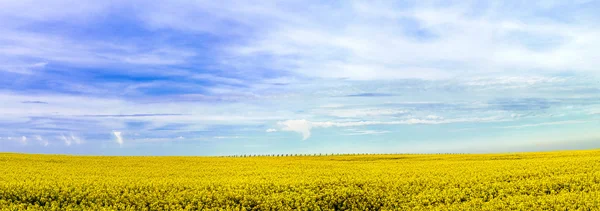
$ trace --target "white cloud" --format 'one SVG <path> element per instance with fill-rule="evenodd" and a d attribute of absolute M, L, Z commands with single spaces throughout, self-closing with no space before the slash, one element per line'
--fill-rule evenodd
<path fill-rule="evenodd" d="M 342 104 L 327 104 L 319 106 L 321 108 L 340 108 L 345 106 Z"/>
<path fill-rule="evenodd" d="M 113 67 L 127 65 L 152 65 L 156 66 L 182 64 L 195 55 L 194 52 L 184 49 L 178 49 L 166 46 L 157 46 L 150 50 L 141 49 L 139 46 L 121 43 L 115 44 L 106 41 L 96 40 L 87 40 L 84 46 L 79 39 L 68 37 L 60 36 L 50 33 L 46 33 L 42 34 L 22 31 L 18 29 L 4 28 L 0 30 L 0 42 L 7 43 L 0 51 L 0 71 L 5 71 L 23 74 L 33 74 L 45 68 L 47 64 L 58 62 L 78 66 Z M 27 58 L 27 62 L 22 61 L 24 57 Z M 106 68 L 109 72 L 112 68 Z"/>
<path fill-rule="evenodd" d="M 395 8 L 393 4 L 367 4 L 356 3 L 343 8 L 317 8 L 303 21 L 285 22 L 290 19 L 295 20 L 300 17 L 305 17 L 302 13 L 288 12 L 285 17 L 276 17 L 271 20 L 276 23 L 283 22 L 280 27 L 271 29 L 261 34 L 252 42 L 233 48 L 231 53 L 241 58 L 257 59 L 254 57 L 267 54 L 275 67 L 286 69 L 302 74 L 318 77 L 348 78 L 357 80 L 411 78 L 435 79 L 455 76 L 466 73 L 477 74 L 495 72 L 504 72 L 508 69 L 518 70 L 532 70 L 555 73 L 567 69 L 596 74 L 596 68 L 600 63 L 590 55 L 600 53 L 597 49 L 588 46 L 600 47 L 597 27 L 591 27 L 593 20 L 576 24 L 567 24 L 552 21 L 538 22 L 534 19 L 515 20 L 505 8 L 493 7 L 483 11 L 474 4 L 462 4 L 446 7 L 439 7 L 426 4 L 418 4 L 413 8 Z M 528 42 L 540 40 L 545 37 L 557 37 L 560 43 L 542 43 L 547 49 L 533 49 Z M 341 22 L 332 20 L 326 21 L 332 9 L 341 17 L 351 17 Z M 430 39 L 408 34 L 407 29 L 432 34 Z M 415 22 L 417 29 L 407 28 L 397 22 L 400 20 L 410 20 Z M 535 14 L 535 4 L 525 12 Z M 471 11 L 483 12 L 485 14 L 473 16 Z M 534 80 L 523 81 L 527 83 L 540 83 Z M 439 64 L 447 62 L 450 67 Z M 506 83 L 516 78 L 507 78 Z M 477 85 L 486 82 L 473 82 Z M 520 34 L 516 40 L 514 34 Z"/>
<path fill-rule="evenodd" d="M 344 2 L 343 6 L 324 3 L 301 5 L 295 2 L 282 3 L 225 1 L 205 2 L 175 1 L 168 4 L 145 1 L 135 7 L 134 16 L 141 21 L 140 26 L 152 29 L 173 29 L 186 32 L 199 32 L 225 36 L 247 34 L 249 29 L 256 32 L 245 37 L 244 42 L 235 42 L 219 51 L 222 58 L 217 59 L 223 65 L 242 69 L 256 64 L 256 60 L 268 56 L 271 69 L 289 70 L 304 75 L 320 77 L 348 78 L 357 80 L 411 78 L 423 78 L 430 79 L 451 77 L 467 73 L 481 73 L 528 70 L 551 72 L 567 70 L 591 73 L 598 73 L 596 68 L 600 63 L 592 56 L 599 54 L 600 33 L 593 13 L 571 14 L 576 21 L 566 22 L 545 16 L 544 12 L 550 9 L 562 10 L 566 3 L 553 4 L 527 3 L 518 9 L 511 7 L 511 3 L 496 2 L 481 9 L 481 4 L 469 1 L 452 4 L 437 4 L 425 1 L 409 6 L 389 2 L 367 3 L 357 1 Z M 87 4 L 71 11 L 57 9 L 74 2 L 66 0 L 53 0 L 41 7 L 33 1 L 5 1 L 0 4 L 0 18 L 6 22 L 9 29 L 2 31 L 3 37 L 13 39 L 3 51 L 6 55 L 31 55 L 36 58 L 48 58 L 48 60 L 99 64 L 108 61 L 137 64 L 174 64 L 187 61 L 194 53 L 181 49 L 175 49 L 162 46 L 151 50 L 102 42 L 95 42 L 82 46 L 80 42 L 63 37 L 37 36 L 16 30 L 20 26 L 41 21 L 63 21 L 73 24 L 86 24 L 115 8 L 130 9 L 132 4 L 112 1 Z M 569 3 L 568 8 L 586 7 L 580 3 Z M 237 83 L 225 78 L 212 78 Z M 488 82 L 473 82 L 475 86 Z"/>
<path fill-rule="evenodd" d="M 321 113 L 323 113 L 331 116 L 349 118 L 359 117 L 380 116 L 385 116 L 394 115 L 405 114 L 409 111 L 394 109 L 389 109 L 373 108 L 371 109 L 339 109 L 329 110 Z"/>
<path fill-rule="evenodd" d="M 25 95 L 27 94 L 5 93 L 0 92 L 0 99 L 3 103 L 0 114 L 5 122 L 9 122 L 15 125 L 22 124 L 27 124 L 30 120 L 29 116 L 41 117 L 35 120 L 36 127 L 41 127 L 61 129 L 66 129 L 83 133 L 101 130 L 110 131 L 115 128 L 126 128 L 126 122 L 131 121 L 148 122 L 141 131 L 177 124 L 182 126 L 177 129 L 183 131 L 192 131 L 205 130 L 212 125 L 246 125 L 263 124 L 269 121 L 275 121 L 284 119 L 284 115 L 291 115 L 288 111 L 281 112 L 282 109 L 275 110 L 271 107 L 244 103 L 234 103 L 226 104 L 216 107 L 212 103 L 194 102 L 180 102 L 174 103 L 170 101 L 153 103 L 134 102 L 116 98 L 108 98 L 46 94 L 41 95 L 35 94 Z M 40 134 L 40 131 L 28 128 L 0 128 L 7 131 Z M 65 138 L 74 143 L 84 141 L 76 134 L 71 137 L 65 133 Z M 33 100 L 47 102 L 46 104 L 23 104 L 24 101 Z M 59 136 L 59 140 L 64 140 L 59 132 L 50 136 Z M 150 115 L 153 114 L 172 114 L 176 115 Z M 151 114 L 149 115 L 135 115 L 137 114 Z"/>
<path fill-rule="evenodd" d="M 431 120 L 441 120 L 445 118 L 435 115 L 429 115 L 425 118 Z"/>
<path fill-rule="evenodd" d="M 345 127 L 353 127 L 377 125 L 402 125 L 425 124 L 449 124 L 453 123 L 476 122 L 490 122 L 507 121 L 507 119 L 503 117 L 499 116 L 492 116 L 494 117 L 478 118 L 468 118 L 446 119 L 415 119 L 415 118 L 403 120 L 395 121 L 363 121 L 341 122 L 330 121 L 324 122 L 313 122 L 302 119 L 303 120 L 290 120 L 279 122 L 278 123 L 282 131 L 288 131 L 300 133 L 303 137 L 303 141 L 307 139 L 311 136 L 311 130 L 314 128 Z"/>
<path fill-rule="evenodd" d="M 59 138 L 63 140 L 66 146 L 70 146 L 72 144 L 72 140 L 71 139 L 66 137 L 66 136 L 63 135 L 65 134 L 61 134 L 61 136 Z"/>
<path fill-rule="evenodd" d="M 531 127 L 547 126 L 558 125 L 580 124 L 588 123 L 594 121 L 592 120 L 568 120 L 564 121 L 546 122 L 542 123 L 530 124 L 518 125 L 501 127 L 499 128 L 512 129 L 519 129 Z"/>
<path fill-rule="evenodd" d="M 45 147 L 49 145 L 49 144 L 48 140 L 43 139 L 43 137 L 39 135 L 36 135 L 34 136 L 37 141 L 40 142 L 41 145 Z"/>
<path fill-rule="evenodd" d="M 42 5 L 35 1 L 31 0 L 19 0 L 17 1 L 0 1 L 0 18 L 12 19 L 14 23 L 7 23 L 7 25 L 16 25 L 22 23 L 25 21 L 67 21 L 71 23 L 85 22 L 86 21 L 93 17 L 101 15 L 103 11 L 105 11 L 110 8 L 110 2 L 90 2 L 89 4 L 81 5 L 77 5 L 77 9 L 68 9 L 70 10 L 63 9 L 78 3 L 78 1 L 68 0 L 54 0 L 46 2 L 46 4 Z"/>
<path fill-rule="evenodd" d="M 289 120 L 277 123 L 282 127 L 281 130 L 284 131 L 290 131 L 299 133 L 303 136 L 303 140 L 305 140 L 309 138 L 311 134 L 311 128 L 313 127 L 313 123 L 303 119 L 301 120 Z"/>
<path fill-rule="evenodd" d="M 505 3 L 494 3 L 488 8 L 481 9 L 470 2 L 440 5 L 424 1 L 402 8 L 391 2 L 343 2 L 343 6 L 320 3 L 305 8 L 305 2 L 269 2 L 211 1 L 203 2 L 175 1 L 168 4 L 153 1 L 138 5 L 131 11 L 127 10 L 132 5 L 115 1 L 95 2 L 79 6 L 74 10 L 59 10 L 77 1 L 69 0 L 51 0 L 42 5 L 35 1 L 0 1 L 0 21 L 4 24 L 0 31 L 0 70 L 32 75 L 54 65 L 82 68 L 93 67 L 107 71 L 128 69 L 136 77 L 136 70 L 166 72 L 176 77 L 215 82 L 203 88 L 212 95 L 186 95 L 179 99 L 156 99 L 140 90 L 177 86 L 169 82 L 136 83 L 125 88 L 111 86 L 120 82 L 103 81 L 101 85 L 74 84 L 68 81 L 52 85 L 54 92 L 82 91 L 90 96 L 109 96 L 106 92 L 125 90 L 124 96 L 139 94 L 141 98 L 87 97 L 83 95 L 23 94 L 28 92 L 0 93 L 2 120 L 19 127 L 0 129 L 1 132 L 15 130 L 13 134 L 41 134 L 52 141 L 56 135 L 68 146 L 83 143 L 82 136 L 41 133 L 37 128 L 60 129 L 93 133 L 115 129 L 129 131 L 129 122 L 140 122 L 138 130 L 145 133 L 153 128 L 176 127 L 177 132 L 209 130 L 216 125 L 240 126 L 257 125 L 280 121 L 279 128 L 269 128 L 265 132 L 286 131 L 298 132 L 306 141 L 314 128 L 414 124 L 443 124 L 472 121 L 479 119 L 445 119 L 434 115 L 398 120 L 407 110 L 382 108 L 363 108 L 368 105 L 375 107 L 387 102 L 376 99 L 323 98 L 323 96 L 344 96 L 348 93 L 366 93 L 355 80 L 367 80 L 417 78 L 432 79 L 451 78 L 446 91 L 436 82 L 423 88 L 420 80 L 405 83 L 406 89 L 395 89 L 378 81 L 363 85 L 381 93 L 395 92 L 388 97 L 391 104 L 403 100 L 425 101 L 434 99 L 446 102 L 473 97 L 484 102 L 490 98 L 508 96 L 538 96 L 536 91 L 497 93 L 461 93 L 464 84 L 475 90 L 493 87 L 519 88 L 567 82 L 564 77 L 552 77 L 559 71 L 598 74 L 599 60 L 594 57 L 600 54 L 600 32 L 597 21 L 583 14 L 572 18 L 577 21 L 565 22 L 539 16 L 538 3 L 515 11 L 504 8 Z M 29 27 L 42 25 L 47 21 L 64 23 L 69 26 L 88 25 L 114 10 L 130 12 L 134 19 L 144 21 L 137 26 L 149 29 L 167 29 L 173 35 L 182 32 L 206 33 L 219 37 L 244 37 L 243 42 L 220 42 L 216 51 L 206 44 L 211 63 L 210 69 L 243 70 L 252 79 L 260 80 L 266 69 L 276 71 L 262 82 L 282 84 L 280 90 L 252 81 L 215 74 L 200 74 L 185 70 L 171 70 L 148 68 L 125 68 L 121 65 L 141 67 L 174 66 L 196 67 L 194 46 L 178 48 L 178 43 L 147 43 L 143 46 L 125 39 L 116 42 L 93 37 L 82 38 L 70 33 L 44 33 Z M 448 118 L 465 114 L 467 109 L 444 109 L 422 106 L 415 110 L 415 115 L 439 113 Z M 14 83 L 16 91 L 37 76 L 22 75 Z M 174 113 L 183 115 L 141 116 L 119 114 Z M 485 105 L 473 110 L 475 116 L 487 115 Z M 273 101 L 243 101 L 239 99 L 276 97 Z M 595 82 L 579 86 L 593 93 Z M 124 141 L 121 132 L 113 134 L 121 146 Z M 30 100 L 43 101 L 49 104 L 22 104 Z M 351 118 L 366 121 L 350 122 L 332 117 Z M 173 138 L 186 133 L 172 133 L 161 136 Z M 233 138 L 225 132 L 214 138 Z M 214 99 L 228 99 L 214 107 Z M 554 94 L 545 91 L 543 99 Z M 378 132 L 364 129 L 363 134 Z M 344 80 L 331 80 L 322 78 L 344 78 Z M 193 99 L 202 99 L 210 103 L 204 103 Z M 161 102 L 146 103 L 135 100 Z M 488 77 L 489 72 L 499 76 Z M 130 136 L 128 143 L 136 141 Z M 487 75 L 474 78 L 470 75 Z M 50 78 L 43 79 L 61 82 Z"/>
<path fill-rule="evenodd" d="M 83 143 L 83 139 L 82 141 L 79 137 L 73 135 L 72 133 L 70 136 L 70 137 L 73 142 L 78 145 Z"/>
<path fill-rule="evenodd" d="M 507 126 L 496 127 L 492 127 L 490 128 L 503 129 L 521 129 L 533 127 L 549 126 L 560 125 L 582 124 L 593 122 L 598 120 L 565 120 L 563 121 L 543 122 L 542 123 L 528 124 L 515 125 Z M 463 128 L 461 129 L 451 130 L 454 132 L 466 131 L 473 130 L 477 130 L 482 128 Z"/>
<path fill-rule="evenodd" d="M 67 146 L 71 146 L 73 144 L 79 145 L 85 143 L 80 138 L 72 134 L 69 135 L 71 136 L 66 136 L 63 134 L 61 134 L 58 138 L 62 140 L 65 144 Z M 40 138 L 41 140 L 41 137 Z"/>
<path fill-rule="evenodd" d="M 120 145 L 122 146 L 124 142 L 123 138 L 122 137 L 121 132 L 117 131 L 114 131 L 112 132 L 116 139 L 116 142 Z"/>
<path fill-rule="evenodd" d="M 256 64 L 255 60 L 268 56 L 272 69 L 290 70 L 302 75 L 330 78 L 347 78 L 359 80 L 406 78 L 423 78 L 430 79 L 451 77 L 467 73 L 503 72 L 508 69 L 550 72 L 569 70 L 596 73 L 596 68 L 600 63 L 592 56 L 599 54 L 600 31 L 592 14 L 581 14 L 574 17 L 577 21 L 567 23 L 546 17 L 541 11 L 549 7 L 544 4 L 532 3 L 516 10 L 506 3 L 494 3 L 482 9 L 480 4 L 472 2 L 462 2 L 454 4 L 436 4 L 429 2 L 419 2 L 409 6 L 388 2 L 371 3 L 353 2 L 344 2 L 343 6 L 323 3 L 303 5 L 292 2 L 285 3 L 224 1 L 204 2 L 175 1 L 167 5 L 156 2 L 147 2 L 136 6 L 133 15 L 141 21 L 140 26 L 152 29 L 174 29 L 178 31 L 210 33 L 216 35 L 245 34 L 249 28 L 257 33 L 246 36 L 245 42 L 235 42 L 218 53 L 223 57 L 216 59 L 224 65 L 242 68 Z M 130 8 L 132 3 L 104 2 L 87 4 L 74 11 L 53 10 L 64 5 L 70 5 L 73 1 L 55 0 L 41 7 L 33 1 L 20 2 L 16 1 L 1 2 L 0 17 L 10 25 L 2 37 L 15 44 L 3 48 L 4 55 L 22 56 L 27 55 L 52 61 L 101 64 L 109 61 L 122 63 L 159 65 L 183 63 L 196 54 L 188 50 L 162 46 L 152 49 L 101 42 L 89 42 L 83 46 L 78 41 L 65 37 L 27 33 L 17 30 L 20 26 L 47 20 L 84 24 L 102 16 L 114 8 Z M 196 76 L 238 83 L 235 79 L 204 75 Z M 572 3 L 569 8 L 586 6 L 580 3 Z M 565 4 L 556 4 L 549 8 L 560 9 Z M 473 82 L 474 86 L 489 82 Z M 537 83 L 528 79 L 527 83 Z"/>
<path fill-rule="evenodd" d="M 480 86 L 503 85 L 518 85 L 523 86 L 539 84 L 544 83 L 550 83 L 565 82 L 567 79 L 563 77 L 555 77 L 533 76 L 500 76 L 496 77 L 478 77 L 472 78 L 465 82 L 464 85 L 475 86 Z"/>
<path fill-rule="evenodd" d="M 360 135 L 371 135 L 384 134 L 389 133 L 392 131 L 380 130 L 348 130 L 351 132 L 349 133 L 342 134 L 345 135 L 353 136 Z"/>
<path fill-rule="evenodd" d="M 551 85 L 555 88 L 566 88 L 561 86 L 569 80 L 574 78 L 570 77 L 556 77 L 534 76 L 497 76 L 493 77 L 487 76 L 489 77 L 481 77 L 467 78 L 460 80 L 461 85 L 469 86 L 475 88 L 479 91 L 489 89 L 522 89 L 531 88 L 532 86 L 545 85 Z"/>
<path fill-rule="evenodd" d="M 27 144 L 27 137 L 26 136 L 22 136 L 20 142 L 23 144 Z"/>
<path fill-rule="evenodd" d="M 4 71 L 16 73 L 25 74 L 33 74 L 34 71 L 42 69 L 47 65 L 47 62 L 40 62 L 36 63 L 25 63 L 5 64 L 1 64 L 0 67 L 0 71 Z"/>

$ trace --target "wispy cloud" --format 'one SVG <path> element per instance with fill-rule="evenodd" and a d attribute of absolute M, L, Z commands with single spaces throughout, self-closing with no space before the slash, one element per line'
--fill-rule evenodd
<path fill-rule="evenodd" d="M 37 141 L 40 142 L 41 145 L 45 147 L 49 145 L 49 141 L 44 139 L 43 137 L 39 135 L 36 135 L 34 136 Z"/>
<path fill-rule="evenodd" d="M 72 144 L 72 140 L 65 136 L 63 135 L 65 134 L 61 134 L 61 136 L 59 138 L 64 141 L 64 142 L 66 146 L 70 146 Z"/>
<path fill-rule="evenodd" d="M 70 137 L 73 142 L 78 145 L 84 143 L 83 140 L 82 140 L 78 137 L 72 134 L 71 133 Z"/>
<path fill-rule="evenodd" d="M 339 122 L 332 121 L 320 122 L 315 122 L 304 120 L 288 120 L 277 123 L 281 127 L 281 131 L 288 131 L 300 133 L 303 137 L 303 141 L 307 139 L 311 136 L 311 130 L 314 128 L 345 127 L 375 126 L 380 125 L 413 125 L 417 124 L 430 125 L 446 124 L 459 123 L 464 123 L 468 122 L 475 123 L 490 122 L 507 121 L 507 119 L 500 117 L 488 117 L 484 118 L 468 118 L 446 119 L 418 119 L 414 118 L 410 119 L 395 121 L 361 121 Z"/>
<path fill-rule="evenodd" d="M 543 122 L 544 123 L 529 124 L 517 125 L 501 127 L 501 128 L 508 129 L 521 129 L 531 127 L 551 126 L 556 125 L 563 125 L 580 124 L 592 122 L 595 120 L 567 120 L 565 121 Z"/>
<path fill-rule="evenodd" d="M 430 115 L 426 116 L 426 119 L 435 120 L 443 120 L 444 118 L 440 116 L 434 115 Z"/>
<path fill-rule="evenodd" d="M 114 131 L 112 132 L 115 137 L 115 141 L 121 146 L 123 145 L 124 141 L 122 137 L 121 132 L 117 131 Z"/>
<path fill-rule="evenodd" d="M 151 117 L 170 116 L 181 116 L 185 114 L 116 114 L 110 115 L 112 114 L 108 114 L 106 115 L 81 115 L 81 117 Z"/>
<path fill-rule="evenodd" d="M 588 123 L 592 123 L 599 120 L 595 119 L 587 119 L 585 120 L 572 120 L 550 121 L 538 123 L 528 124 L 520 124 L 516 122 L 515 121 L 513 125 L 505 126 L 500 126 L 484 127 L 470 128 L 466 128 L 451 130 L 454 132 L 466 131 L 477 130 L 493 128 L 494 129 L 518 129 L 516 130 L 531 128 L 547 126 L 568 125 L 584 124 Z"/>
<path fill-rule="evenodd" d="M 0 65 L 0 71 L 4 71 L 21 74 L 29 75 L 34 73 L 35 71 L 43 69 L 48 63 L 44 62 L 40 62 L 36 63 L 32 63 L 34 64 L 28 63 L 24 63 L 4 64 Z"/>
<path fill-rule="evenodd" d="M 403 115 L 409 113 L 407 110 L 398 109 L 376 108 L 360 108 L 358 109 L 331 109 L 323 111 L 318 111 L 318 113 L 331 116 L 340 117 L 344 117 L 348 118 L 353 117 L 369 117 L 386 116 Z"/>
<path fill-rule="evenodd" d="M 161 143 L 199 145 L 195 140 L 207 140 L 197 153 L 239 153 L 245 150 L 242 146 L 261 145 L 247 142 L 280 140 L 282 144 L 264 145 L 265 150 L 294 151 L 297 146 L 283 140 L 296 133 L 306 140 L 317 130 L 331 136 L 346 134 L 343 138 L 358 143 L 363 139 L 397 140 L 399 144 L 409 141 L 445 141 L 450 138 L 463 139 L 474 138 L 475 134 L 452 134 L 458 137 L 448 137 L 445 132 L 462 127 L 490 130 L 490 134 L 480 134 L 482 145 L 496 136 L 511 137 L 510 132 L 529 134 L 549 125 L 581 124 L 581 129 L 557 130 L 557 136 L 569 137 L 592 125 L 600 105 L 598 82 L 600 61 L 594 56 L 600 54 L 599 3 L 594 1 L 563 2 L 559 1 L 497 1 L 479 2 L 469 1 L 363 2 L 285 1 L 172 1 L 167 4 L 157 1 L 91 1 L 70 10 L 73 0 L 50 0 L 42 3 L 31 1 L 0 1 L 0 8 L 0 120 L 0 134 L 8 151 L 39 150 L 49 145 L 66 153 L 105 147 L 107 139 L 132 148 Z M 177 148 L 142 148 L 150 151 L 180 153 Z M 340 146 L 345 143 L 331 137 L 322 144 Z M 411 134 L 398 138 L 396 131 Z M 311 150 L 320 150 L 323 146 L 314 145 Z M 24 136 L 28 144 L 20 144 Z"/>
<path fill-rule="evenodd" d="M 346 95 L 346 97 L 387 97 L 394 96 L 393 94 L 383 93 L 362 93 L 358 94 L 354 94 Z"/>
<path fill-rule="evenodd" d="M 342 134 L 345 135 L 352 136 L 363 135 L 374 135 L 390 133 L 392 131 L 382 130 L 360 130 L 354 129 L 352 130 L 347 130 L 350 132 Z"/>
<path fill-rule="evenodd" d="M 23 101 L 20 103 L 27 104 L 48 104 L 47 102 L 41 101 Z"/>
<path fill-rule="evenodd" d="M 480 4 L 463 3 L 452 5 L 440 5 L 423 2 L 407 7 L 384 3 L 376 4 L 352 3 L 343 7 L 327 6 L 292 10 L 284 15 L 274 15 L 269 23 L 280 27 L 257 36 L 253 41 L 237 48 L 231 52 L 240 58 L 257 59 L 259 55 L 272 55 L 274 67 L 281 68 L 313 76 L 348 78 L 359 80 L 403 78 L 422 78 L 433 79 L 466 73 L 483 73 L 498 72 L 508 69 L 523 70 L 532 69 L 554 72 L 575 68 L 588 73 L 594 73 L 594 66 L 598 64 L 588 58 L 580 59 L 574 55 L 588 55 L 590 50 L 578 48 L 587 45 L 597 46 L 598 41 L 594 36 L 600 31 L 587 27 L 595 24 L 592 18 L 568 24 L 547 18 L 542 22 L 535 18 L 515 19 L 515 9 L 508 4 L 491 4 L 481 8 Z M 539 14 L 542 9 L 533 3 L 532 7 L 518 10 L 522 18 Z M 326 17 L 333 11 L 341 17 L 353 17 L 330 20 Z M 532 43 L 547 37 L 561 42 Z M 273 11 L 291 9 L 285 7 L 290 5 L 282 5 L 278 8 L 263 8 Z M 311 12 L 312 16 L 299 21 L 302 14 L 307 11 Z M 448 68 L 457 69 L 462 71 L 447 71 Z M 552 7 L 561 8 L 560 4 Z M 378 39 L 371 39 L 374 34 Z M 546 48 L 535 48 L 540 45 Z"/>
<path fill-rule="evenodd" d="M 478 77 L 470 78 L 463 83 L 468 86 L 473 86 L 481 88 L 484 87 L 516 88 L 524 88 L 536 85 L 543 84 L 560 84 L 566 82 L 569 78 L 561 77 L 556 77 L 534 76 L 500 76 L 496 77 Z"/>

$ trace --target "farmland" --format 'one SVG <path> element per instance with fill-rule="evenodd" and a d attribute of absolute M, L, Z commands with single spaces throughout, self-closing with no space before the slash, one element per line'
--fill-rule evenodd
<path fill-rule="evenodd" d="M 35 155 L 5 153 L 0 155 L 0 210 L 228 210 L 466 210 L 496 210 L 505 209 L 528 210 L 600 210 L 600 150 L 530 153 L 496 154 L 419 155 L 348 155 L 306 156 L 202 157 L 121 157 L 99 156 Z"/>

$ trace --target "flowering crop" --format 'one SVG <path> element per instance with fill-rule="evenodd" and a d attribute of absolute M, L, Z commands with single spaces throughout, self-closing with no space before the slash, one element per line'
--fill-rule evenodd
<path fill-rule="evenodd" d="M 220 157 L 111 157 L 44 155 L 0 154 L 0 210 L 292 210 L 504 210 L 600 210 L 600 150 L 536 153 L 461 155 L 364 155 Z"/>

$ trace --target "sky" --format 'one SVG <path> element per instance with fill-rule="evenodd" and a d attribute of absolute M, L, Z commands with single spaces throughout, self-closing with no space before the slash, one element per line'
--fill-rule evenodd
<path fill-rule="evenodd" d="M 583 0 L 563 1 L 427 1 L 315 1 L 311 0 L 269 1 L 152 1 L 0 0 L 0 152 L 77 154 L 90 155 L 216 155 L 338 153 L 480 153 L 600 148 L 600 12 L 600 1 Z"/>

